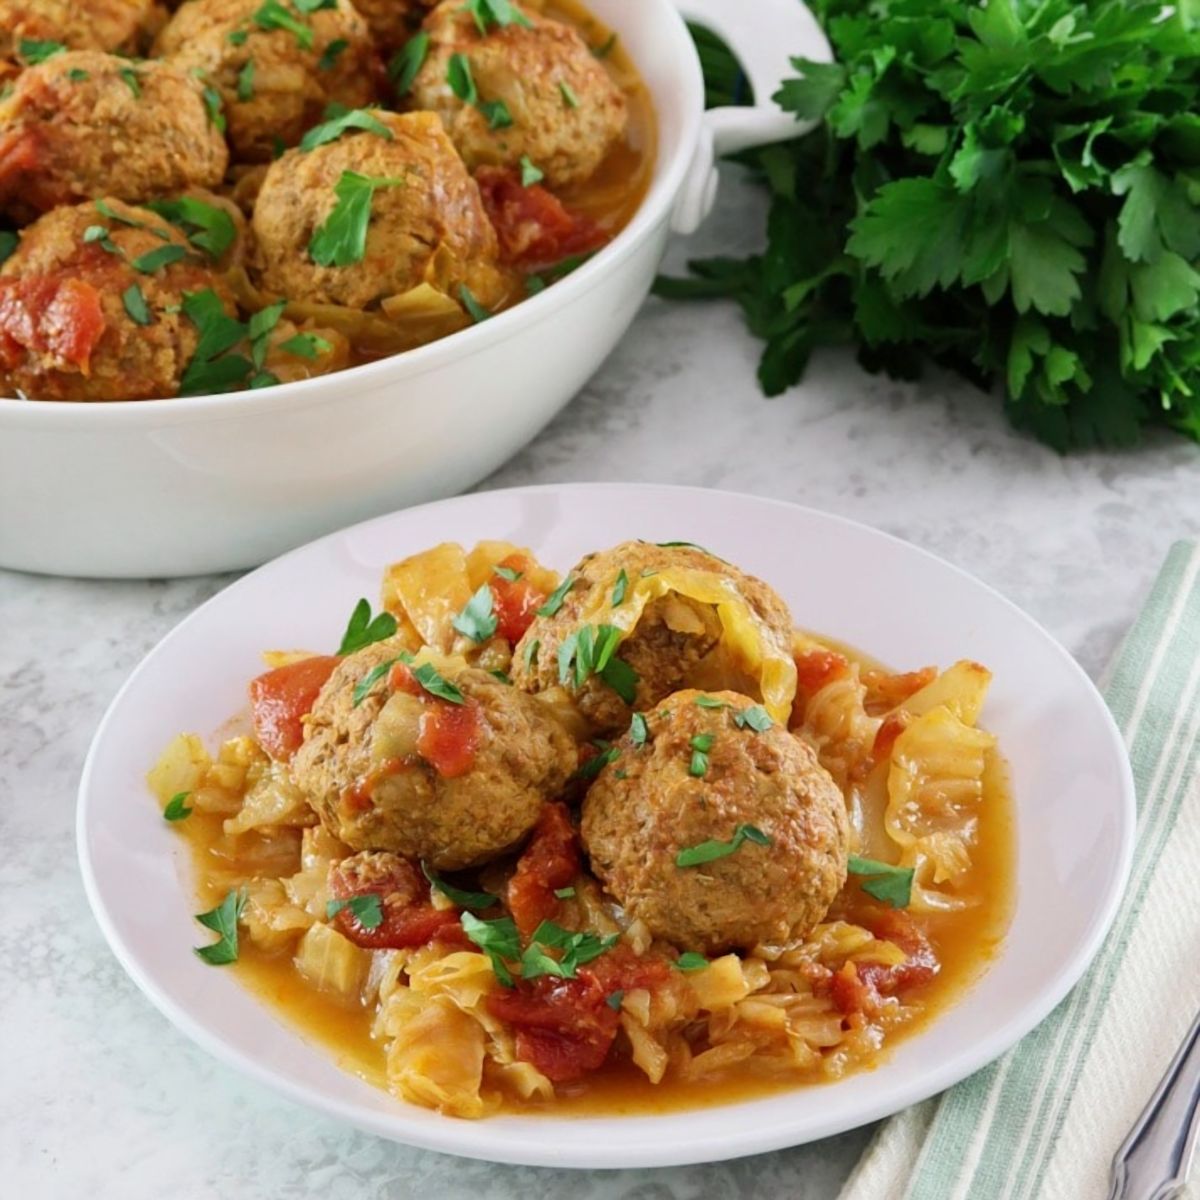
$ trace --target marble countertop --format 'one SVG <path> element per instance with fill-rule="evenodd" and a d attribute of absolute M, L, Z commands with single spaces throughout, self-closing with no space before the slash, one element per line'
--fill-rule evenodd
<path fill-rule="evenodd" d="M 76 865 L 73 834 L 74 794 L 84 753 L 101 714 L 127 673 L 162 634 L 232 577 L 110 583 L 0 574 L 0 958 L 10 969 L 0 1000 L 0 1193 L 33 1199 L 85 1195 L 94 1200 L 245 1200 L 517 1197 L 539 1200 L 571 1192 L 579 1200 L 693 1200 L 701 1197 L 826 1200 L 834 1196 L 870 1131 L 730 1164 L 656 1171 L 571 1174 L 467 1162 L 396 1146 L 309 1113 L 238 1076 L 193 1046 L 144 1000 L 108 951 L 88 911 Z M 946 557 L 1001 590 L 1051 630 L 1095 676 L 1129 624 L 1171 541 L 1200 535 L 1200 451 L 1182 440 L 1157 437 L 1135 454 L 1060 456 L 1009 431 L 995 401 L 948 377 L 905 386 L 865 375 L 843 354 L 820 356 L 802 386 L 773 401 L 760 397 L 753 379 L 757 350 L 729 305 L 673 306 L 650 300 L 619 350 L 578 398 L 538 439 L 481 487 L 573 480 L 653 480 L 746 491 L 807 504 L 871 523 Z M 758 193 L 729 171 L 718 211 L 691 245 L 673 247 L 672 256 L 753 249 L 760 223 Z"/>

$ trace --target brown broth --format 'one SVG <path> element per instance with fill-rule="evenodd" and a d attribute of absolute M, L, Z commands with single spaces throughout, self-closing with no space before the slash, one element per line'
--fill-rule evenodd
<path fill-rule="evenodd" d="M 909 1022 L 891 1030 L 873 1066 L 882 1061 L 896 1044 L 928 1026 L 937 1016 L 958 1001 L 995 958 L 1009 925 L 1014 895 L 1016 842 L 1013 809 L 1006 770 L 999 754 L 994 753 L 985 776 L 977 839 L 972 852 L 974 890 L 960 893 L 975 903 L 959 912 L 925 915 L 918 919 L 942 966 L 931 982 L 905 991 L 905 1001 L 921 1009 Z M 578 1084 L 560 1087 L 553 1103 L 504 1100 L 505 1110 L 573 1115 L 644 1115 L 728 1104 L 825 1082 L 824 1077 L 797 1074 L 764 1077 L 748 1069 L 696 1083 L 668 1078 L 651 1086 L 635 1065 L 614 1055 L 610 1062 Z M 383 1046 L 371 1036 L 372 1012 L 360 1007 L 350 1007 L 311 986 L 293 967 L 290 955 L 270 955 L 242 938 L 240 957 L 232 969 L 243 983 L 307 1040 L 329 1050 L 339 1065 L 376 1086 L 386 1087 Z M 177 827 L 191 847 L 200 903 L 206 908 L 219 904 L 228 887 L 228 841 L 222 833 L 222 818 L 197 812 Z M 824 636 L 820 640 L 865 667 L 880 667 L 878 662 Z M 850 882 L 841 899 L 847 919 L 854 920 L 858 889 Z M 222 874 L 212 875 L 218 849 Z"/>

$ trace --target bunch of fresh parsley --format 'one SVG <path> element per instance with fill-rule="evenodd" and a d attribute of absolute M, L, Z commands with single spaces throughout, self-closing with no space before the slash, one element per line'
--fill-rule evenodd
<path fill-rule="evenodd" d="M 660 279 L 658 294 L 678 298 L 732 296 L 741 303 L 751 330 L 766 342 L 758 376 L 767 394 L 778 394 L 801 377 L 814 347 L 852 343 L 866 366 L 910 379 L 929 360 L 949 366 L 985 388 L 1000 383 L 1012 421 L 1057 448 L 1131 445 L 1148 422 L 1160 422 L 1200 440 L 1200 38 L 1189 2 L 1166 8 L 1155 0 L 810 0 L 834 47 L 834 65 L 793 60 L 801 78 L 788 80 L 774 99 L 799 119 L 820 121 L 812 133 L 752 155 L 772 193 L 766 250 L 747 260 L 713 259 L 691 263 L 693 279 Z M 728 76 L 707 40 L 705 59 Z"/>

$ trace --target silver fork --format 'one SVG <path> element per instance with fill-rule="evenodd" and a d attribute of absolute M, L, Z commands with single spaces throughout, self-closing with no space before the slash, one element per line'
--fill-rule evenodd
<path fill-rule="evenodd" d="M 1200 1019 L 1198 1015 L 1150 1100 L 1113 1159 L 1109 1200 L 1174 1200 L 1186 1183 L 1200 1143 Z"/>

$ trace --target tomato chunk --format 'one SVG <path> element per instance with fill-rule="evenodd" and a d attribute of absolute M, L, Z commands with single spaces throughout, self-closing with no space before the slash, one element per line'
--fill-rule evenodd
<path fill-rule="evenodd" d="M 0 355 L 8 366 L 16 366 L 26 352 L 46 356 L 59 366 L 73 367 L 87 375 L 91 356 L 106 326 L 100 291 L 86 280 L 58 275 L 0 279 Z"/>
<path fill-rule="evenodd" d="M 533 622 L 537 610 L 546 600 L 547 594 L 532 584 L 525 575 L 530 565 L 527 555 L 515 554 L 507 557 L 498 565 L 517 573 L 520 577 L 512 581 L 496 573 L 489 582 L 493 596 L 498 635 L 509 641 L 510 645 L 515 645 Z"/>
<path fill-rule="evenodd" d="M 883 719 L 876 733 L 872 749 L 873 756 L 878 761 L 890 756 L 896 740 L 907 727 L 911 719 L 907 713 L 901 710 L 890 714 Z"/>
<path fill-rule="evenodd" d="M 567 887 L 577 878 L 581 867 L 577 836 L 566 806 L 558 801 L 543 807 L 530 840 L 519 860 L 507 888 L 507 903 L 516 925 L 522 934 L 529 936 L 543 920 L 552 919 L 558 912 L 560 902 L 554 894 L 555 890 Z"/>
<path fill-rule="evenodd" d="M 590 252 L 607 241 L 607 235 L 593 220 L 578 214 L 573 214 L 547 189 L 538 185 L 524 186 L 516 170 L 500 167 L 480 167 L 475 176 L 489 217 L 496 230 L 503 260 L 515 266 L 529 270 L 552 265 L 568 257 Z"/>
<path fill-rule="evenodd" d="M 25 173 L 36 169 L 40 164 L 42 156 L 42 140 L 37 130 L 28 128 L 23 130 L 9 129 L 0 134 L 0 190 L 8 193 L 14 190 Z"/>
<path fill-rule="evenodd" d="M 281 761 L 289 760 L 303 742 L 303 717 L 310 712 L 321 689 L 341 660 L 335 656 L 314 656 L 267 672 L 252 680 L 249 687 L 255 733 L 257 740 L 272 758 Z"/>
<path fill-rule="evenodd" d="M 466 774 L 473 765 L 482 734 L 482 723 L 479 706 L 474 701 L 458 704 L 429 699 L 420 721 L 417 751 L 443 778 L 453 778 Z"/>
<path fill-rule="evenodd" d="M 791 715 L 791 723 L 794 727 L 802 721 L 809 700 L 826 685 L 845 674 L 849 669 L 848 659 L 834 651 L 823 649 L 812 649 L 797 655 L 794 660 L 797 672 L 797 691 Z"/>
<path fill-rule="evenodd" d="M 382 912 L 382 922 L 373 929 L 367 928 L 350 907 L 342 907 L 331 922 L 339 932 L 358 945 L 370 949 L 397 949 L 418 947 L 436 939 L 466 945 L 457 908 L 439 909 L 432 904 L 430 886 L 416 864 L 395 854 L 367 852 L 342 861 L 331 868 L 329 883 L 334 900 L 346 900 L 359 896 L 378 896 Z"/>
<path fill-rule="evenodd" d="M 840 1010 L 848 1014 L 858 1012 L 870 1015 L 876 1013 L 884 997 L 897 995 L 910 988 L 926 983 L 940 971 L 940 963 L 930 942 L 909 915 L 899 910 L 883 910 L 866 922 L 876 937 L 893 942 L 907 955 L 906 962 L 894 965 L 867 962 L 847 963 L 829 981 L 831 997 Z"/>

